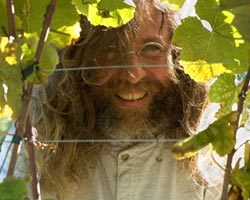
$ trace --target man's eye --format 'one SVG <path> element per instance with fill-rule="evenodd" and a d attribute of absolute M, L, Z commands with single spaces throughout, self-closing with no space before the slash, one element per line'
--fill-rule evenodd
<path fill-rule="evenodd" d="M 144 57 L 151 58 L 153 58 L 158 56 L 162 56 L 162 52 L 164 51 L 164 47 L 160 44 L 152 42 L 152 43 L 145 44 L 142 48 L 140 52 L 140 55 Z"/>
<path fill-rule="evenodd" d="M 150 45 L 147 45 L 142 48 L 142 52 L 146 52 L 149 51 L 147 52 L 154 51 L 162 51 L 161 47 L 157 45 L 152 44 L 148 44 Z"/>

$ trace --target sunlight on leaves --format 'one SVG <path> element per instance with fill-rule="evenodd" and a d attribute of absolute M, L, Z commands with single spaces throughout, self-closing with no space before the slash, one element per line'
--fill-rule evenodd
<path fill-rule="evenodd" d="M 235 27 L 229 23 L 229 18 L 219 8 L 217 4 L 214 0 L 198 0 L 195 7 L 197 13 L 201 19 L 206 21 L 212 27 L 209 29 L 201 22 L 199 18 L 193 17 L 188 17 L 182 20 L 182 24 L 176 29 L 174 36 L 174 42 L 178 45 L 182 47 L 182 51 L 180 59 L 186 61 L 194 61 L 203 60 L 209 63 L 221 63 L 226 69 L 230 70 L 234 73 L 242 73 L 246 71 L 248 67 L 249 61 L 249 56 L 246 50 L 242 47 L 238 48 L 240 43 L 235 37 L 237 37 L 240 35 L 236 35 Z M 244 61 L 246 64 L 240 66 L 240 61 Z M 194 46 L 194 43 L 196 48 L 190 48 Z"/>
<path fill-rule="evenodd" d="M 118 27 L 125 24 L 131 20 L 133 18 L 135 10 L 135 6 L 132 4 L 127 4 L 122 0 L 116 0 L 112 1 L 106 0 L 86 1 L 87 2 L 80 0 L 72 0 L 72 1 L 75 5 L 79 11 L 81 13 L 87 17 L 91 24 L 95 25 L 95 26 L 99 25 L 103 25 L 107 27 Z"/>
<path fill-rule="evenodd" d="M 10 108 L 7 104 L 3 107 L 2 108 L 0 104 L 0 134 L 1 132 L 3 133 L 7 132 L 10 128 L 12 123 L 12 118 L 13 112 L 11 108 Z M 0 137 L 1 138 L 0 141 L 0 149 L 1 147 L 1 139 L 2 139 L 6 136 L 4 135 Z"/>
<path fill-rule="evenodd" d="M 13 119 L 11 118 L 13 113 L 13 110 L 9 107 L 10 106 L 6 104 L 2 109 L 0 104 L 0 118 L 5 118 L 9 120 Z"/>
<path fill-rule="evenodd" d="M 185 61 L 181 60 L 180 63 L 184 68 L 185 73 L 189 74 L 191 78 L 198 82 L 206 82 L 210 80 L 212 78 L 214 78 L 221 74 L 226 73 L 231 73 L 231 70 L 226 69 L 221 63 L 215 64 L 206 63 L 205 61 L 197 61 L 193 62 Z"/>
<path fill-rule="evenodd" d="M 51 32 L 49 34 L 48 41 L 50 41 L 52 45 L 56 47 L 57 48 L 61 49 L 68 45 L 72 44 L 80 35 L 81 28 L 79 23 L 77 23 L 72 26 L 64 26 L 56 30 L 57 31 L 51 30 Z"/>
<path fill-rule="evenodd" d="M 249 23 L 250 25 L 250 1 L 248 0 L 237 0 L 239 1 L 231 0 L 220 0 L 220 9 L 223 10 L 227 10 L 235 15 L 234 20 L 233 19 L 232 23 L 239 31 L 245 40 L 250 41 L 250 35 L 249 37 L 250 28 Z"/>

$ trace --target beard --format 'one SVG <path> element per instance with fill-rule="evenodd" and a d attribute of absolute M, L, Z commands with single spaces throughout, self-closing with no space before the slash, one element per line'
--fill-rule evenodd
<path fill-rule="evenodd" d="M 96 116 L 95 130 L 96 134 L 101 135 L 106 139 L 129 140 L 150 139 L 164 136 L 166 138 L 176 138 L 175 130 L 179 128 L 183 117 L 183 103 L 181 91 L 176 83 L 169 81 L 164 84 L 158 81 L 150 79 L 144 79 L 136 84 L 131 84 L 125 81 L 122 81 L 118 83 L 110 82 L 102 86 L 93 86 L 91 89 L 95 108 Z M 146 88 L 149 93 L 153 95 L 149 103 L 139 107 L 131 109 L 127 109 L 119 107 L 114 102 L 114 96 L 119 90 L 134 89 L 142 89 Z"/>

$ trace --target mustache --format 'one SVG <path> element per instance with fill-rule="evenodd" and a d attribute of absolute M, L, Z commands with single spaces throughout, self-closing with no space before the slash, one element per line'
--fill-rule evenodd
<path fill-rule="evenodd" d="M 117 92 L 126 90 L 130 91 L 131 90 L 138 90 L 157 91 L 163 88 L 167 85 L 159 81 L 151 78 L 144 78 L 137 83 L 130 83 L 129 81 L 121 79 L 113 80 L 110 81 L 105 84 L 104 87 L 108 90 L 112 90 L 112 92 Z"/>

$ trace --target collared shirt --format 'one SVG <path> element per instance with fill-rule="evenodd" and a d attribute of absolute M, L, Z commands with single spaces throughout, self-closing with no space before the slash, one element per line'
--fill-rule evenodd
<path fill-rule="evenodd" d="M 206 189 L 195 182 L 189 170 L 184 167 L 179 161 L 173 159 L 171 154 L 167 149 L 165 144 L 161 144 L 154 142 L 156 143 L 141 143 L 131 147 L 127 147 L 119 144 L 113 144 L 110 151 L 104 151 L 100 153 L 96 160 L 96 164 L 93 168 L 89 178 L 82 180 L 82 182 L 72 186 L 72 192 L 65 197 L 65 200 L 215 200 L 220 199 L 220 193 L 216 188 Z"/>

